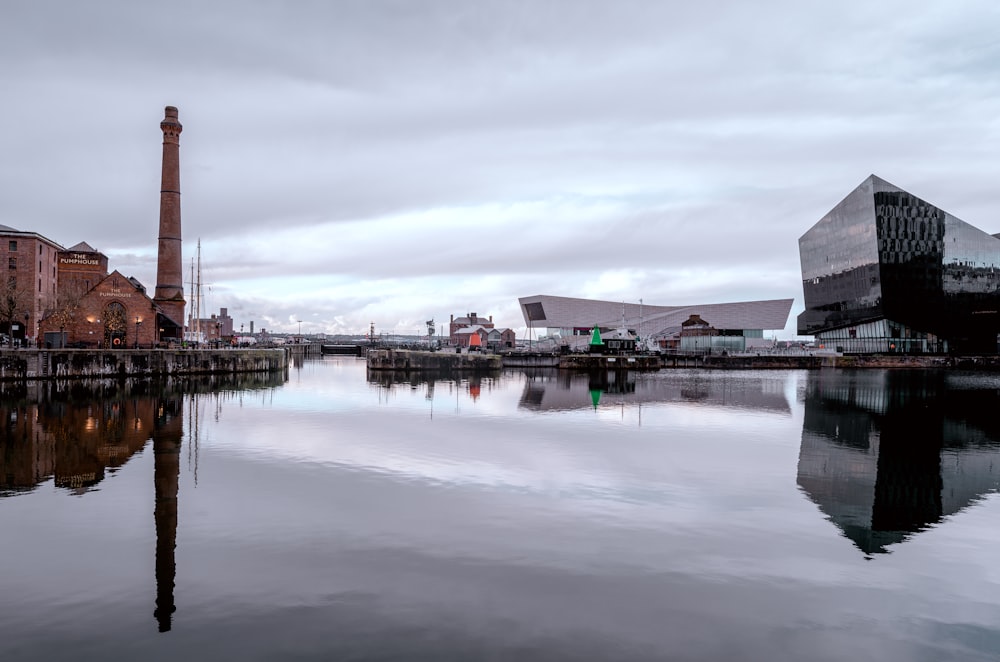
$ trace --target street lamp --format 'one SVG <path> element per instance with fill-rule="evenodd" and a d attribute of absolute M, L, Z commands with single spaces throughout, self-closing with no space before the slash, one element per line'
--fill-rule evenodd
<path fill-rule="evenodd" d="M 139 329 L 142 321 L 140 317 L 137 316 L 135 319 L 135 324 L 136 328 L 135 335 L 135 349 L 139 349 Z"/>

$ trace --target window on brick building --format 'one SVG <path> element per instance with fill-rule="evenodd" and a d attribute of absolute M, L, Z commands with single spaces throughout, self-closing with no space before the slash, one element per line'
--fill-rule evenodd
<path fill-rule="evenodd" d="M 9 257 L 9 269 L 12 270 L 16 270 L 17 268 L 17 258 L 15 257 Z"/>
<path fill-rule="evenodd" d="M 13 240 L 12 240 L 10 241 L 9 242 L 9 250 L 13 252 L 17 252 L 17 241 Z"/>

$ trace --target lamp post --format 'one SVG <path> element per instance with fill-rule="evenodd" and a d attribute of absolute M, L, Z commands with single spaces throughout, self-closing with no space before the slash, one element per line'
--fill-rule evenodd
<path fill-rule="evenodd" d="M 135 335 L 135 349 L 139 349 L 139 330 L 141 323 L 141 318 L 137 316 L 135 319 L 135 328 L 136 326 Z"/>

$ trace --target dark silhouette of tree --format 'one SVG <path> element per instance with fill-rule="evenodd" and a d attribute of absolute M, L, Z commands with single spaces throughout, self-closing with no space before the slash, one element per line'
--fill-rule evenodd
<path fill-rule="evenodd" d="M 31 292 L 29 291 L 30 285 L 19 284 L 17 277 L 12 275 L 0 282 L 0 330 L 9 334 L 14 321 L 22 319 L 24 314 L 32 308 Z"/>

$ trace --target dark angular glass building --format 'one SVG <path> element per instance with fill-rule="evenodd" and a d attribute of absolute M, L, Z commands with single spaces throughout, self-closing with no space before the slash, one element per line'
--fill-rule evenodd
<path fill-rule="evenodd" d="M 847 353 L 997 353 L 1000 318 L 1000 240 L 872 174 L 799 239 L 805 310 L 798 318 L 798 334 L 815 336 L 818 344 Z"/>

